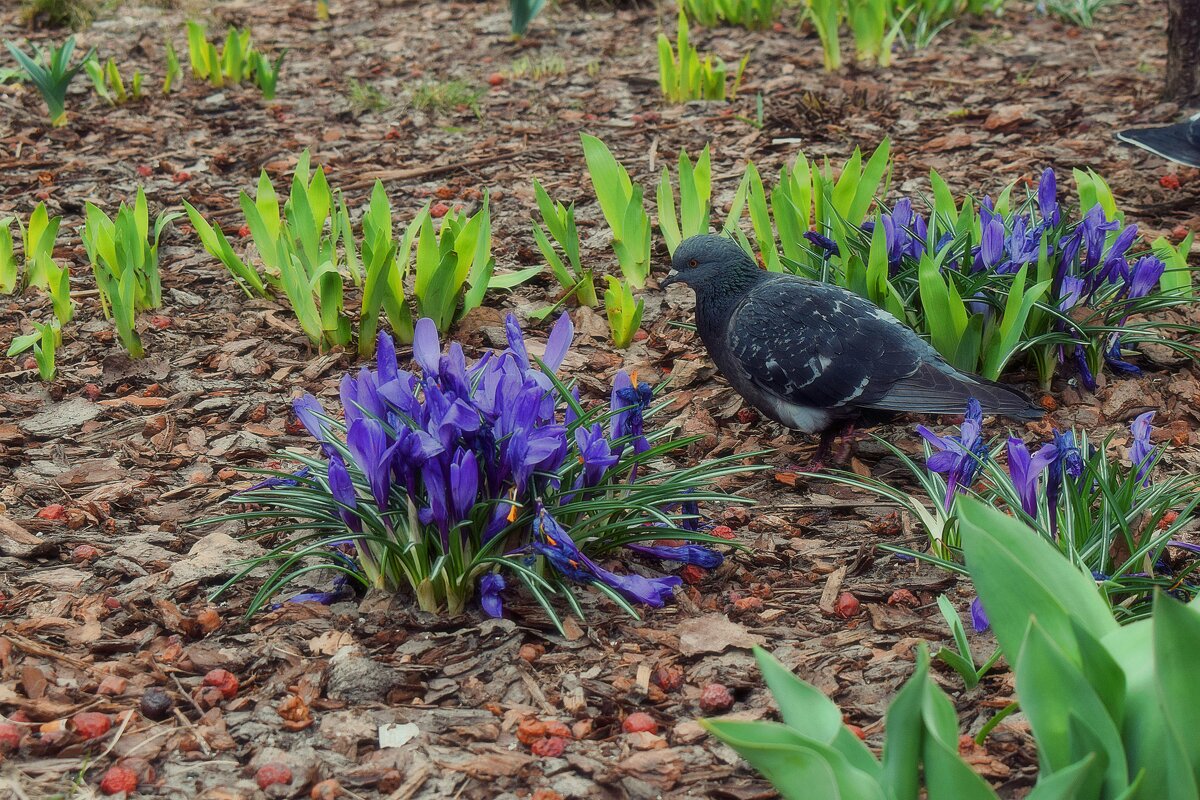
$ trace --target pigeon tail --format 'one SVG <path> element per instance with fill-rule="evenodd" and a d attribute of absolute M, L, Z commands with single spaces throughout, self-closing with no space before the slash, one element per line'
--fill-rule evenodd
<path fill-rule="evenodd" d="M 1185 122 L 1164 127 L 1131 129 L 1117 134 L 1119 140 L 1146 150 L 1168 160 L 1195 168 L 1200 168 L 1200 113 Z"/>
<path fill-rule="evenodd" d="M 1006 385 L 975 376 L 968 376 L 945 365 L 926 362 L 920 365 L 912 375 L 899 381 L 880 399 L 865 406 L 881 410 L 937 414 L 961 414 L 970 398 L 976 399 L 985 413 L 1000 415 L 1019 420 L 1032 420 L 1044 416 L 1044 410 L 1032 403 L 1023 392 Z"/>

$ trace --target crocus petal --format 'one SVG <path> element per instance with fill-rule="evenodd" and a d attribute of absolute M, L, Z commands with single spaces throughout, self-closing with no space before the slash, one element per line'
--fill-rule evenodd
<path fill-rule="evenodd" d="M 432 379 L 437 376 L 440 362 L 441 348 L 436 325 L 431 318 L 420 318 L 414 328 L 413 351 L 414 358 L 422 368 L 427 379 Z"/>
<path fill-rule="evenodd" d="M 563 313 L 558 319 L 548 338 L 542 361 L 551 372 L 557 371 L 564 359 L 572 343 L 574 328 L 569 313 Z"/>
<path fill-rule="evenodd" d="M 293 409 L 298 419 L 312 437 L 322 442 L 326 441 L 327 436 L 325 428 L 324 410 L 320 403 L 313 395 L 306 393 L 293 401 Z"/>
<path fill-rule="evenodd" d="M 521 328 L 515 315 L 510 312 L 505 319 L 505 330 L 509 348 L 524 371 L 528 371 L 531 367 Z"/>
<path fill-rule="evenodd" d="M 501 618 L 503 614 L 503 600 L 501 593 L 506 587 L 505 579 L 501 574 L 494 572 L 487 572 L 480 580 L 480 602 L 484 612 L 493 618 Z"/>
<path fill-rule="evenodd" d="M 626 545 L 626 548 L 640 554 L 660 559 L 695 565 L 707 569 L 713 569 L 721 565 L 724 559 L 721 553 L 706 547 L 698 545 L 667 546 L 632 543 Z"/>
<path fill-rule="evenodd" d="M 615 589 L 629 600 L 657 608 L 662 607 L 667 599 L 673 596 L 674 587 L 682 584 L 682 578 L 673 575 L 654 578 L 647 578 L 633 573 L 622 575 L 608 571 L 593 564 L 593 568 L 600 581 Z"/>
<path fill-rule="evenodd" d="M 979 598 L 975 596 L 970 605 L 970 612 L 973 628 L 978 634 L 987 631 L 990 626 L 990 622 Z"/>
<path fill-rule="evenodd" d="M 378 375 L 378 383 L 383 384 L 397 379 L 399 372 L 398 362 L 394 342 L 391 336 L 384 331 L 380 331 L 377 337 L 376 354 L 376 359 Z"/>

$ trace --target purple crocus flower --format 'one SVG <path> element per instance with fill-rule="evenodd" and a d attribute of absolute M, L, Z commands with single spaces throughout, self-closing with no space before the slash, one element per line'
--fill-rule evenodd
<path fill-rule="evenodd" d="M 1132 374 L 1141 374 L 1141 369 L 1136 365 L 1124 360 L 1121 348 L 1119 333 L 1111 335 L 1111 345 L 1105 352 L 1105 362 L 1111 367 L 1118 370 Z"/>
<path fill-rule="evenodd" d="M 1131 271 L 1127 289 L 1127 298 L 1132 299 L 1140 298 L 1149 294 L 1158 284 L 1166 268 L 1166 264 L 1154 256 L 1144 256 L 1135 263 Z"/>
<path fill-rule="evenodd" d="M 1138 229 L 1136 225 L 1130 225 L 1122 230 L 1117 235 L 1104 258 L 1103 266 L 1097 274 L 1093 291 L 1104 281 L 1115 283 L 1125 280 L 1129 270 L 1125 255 L 1137 237 Z"/>
<path fill-rule="evenodd" d="M 829 238 L 815 231 L 808 231 L 803 234 L 804 238 L 806 239 L 826 255 L 840 256 L 840 250 L 836 242 Z"/>
<path fill-rule="evenodd" d="M 1079 304 L 1083 296 L 1085 285 L 1084 279 L 1070 275 L 1065 275 L 1061 283 L 1060 292 L 1059 310 L 1065 312 L 1070 310 Z"/>
<path fill-rule="evenodd" d="M 580 459 L 583 465 L 577 488 L 594 486 L 598 484 L 606 471 L 620 460 L 613 452 L 600 424 L 596 423 L 591 426 L 575 428 L 574 436 Z"/>
<path fill-rule="evenodd" d="M 927 468 L 934 472 L 947 474 L 947 489 L 944 506 L 948 512 L 957 491 L 969 488 L 988 453 L 987 446 L 981 439 L 982 421 L 982 411 L 978 399 L 970 398 L 959 436 L 939 437 L 923 426 L 918 426 L 917 432 L 937 450 L 926 460 Z"/>
<path fill-rule="evenodd" d="M 293 401 L 293 411 L 310 436 L 322 443 L 324 449 L 328 440 L 328 432 L 325 412 L 319 401 L 312 394 L 306 393 Z"/>
<path fill-rule="evenodd" d="M 971 601 L 969 609 L 973 628 L 978 634 L 987 631 L 990 627 L 990 622 L 979 598 L 976 597 Z"/>
<path fill-rule="evenodd" d="M 1004 257 L 1004 243 L 1005 233 L 1003 220 L 998 217 L 992 217 L 982 225 L 981 241 L 975 258 L 974 271 L 992 270 L 999 267 Z"/>
<path fill-rule="evenodd" d="M 242 494 L 248 492 L 264 489 L 269 489 L 287 486 L 293 486 L 298 485 L 300 479 L 307 478 L 310 473 L 310 467 L 304 466 L 292 473 L 290 477 L 271 476 L 243 490 L 239 490 L 236 494 Z"/>
<path fill-rule="evenodd" d="M 616 412 L 610 417 L 610 436 L 615 441 L 629 437 L 633 439 L 634 452 L 640 454 L 649 448 L 649 443 L 643 434 L 644 428 L 644 413 L 653 399 L 653 391 L 647 383 L 641 382 L 635 387 L 629 374 L 622 370 L 615 375 L 610 403 L 611 409 Z"/>
<path fill-rule="evenodd" d="M 1108 232 L 1117 230 L 1121 224 L 1116 220 L 1108 221 L 1102 208 L 1096 204 L 1085 215 L 1080 225 L 1083 243 L 1086 247 L 1086 253 L 1082 266 L 1082 270 L 1085 274 L 1089 273 L 1099 265 Z"/>
<path fill-rule="evenodd" d="M 496 572 L 487 572 L 481 577 L 479 587 L 481 608 L 492 618 L 503 618 L 503 599 L 501 594 L 506 587 L 506 582 L 503 576 Z"/>
<path fill-rule="evenodd" d="M 353 512 L 357 507 L 357 501 L 356 494 L 351 477 L 343 460 L 338 455 L 332 455 L 329 460 L 327 467 L 327 479 L 331 495 L 339 503 L 338 514 L 344 524 L 352 531 L 356 533 L 361 532 L 362 527 L 360 518 Z"/>
<path fill-rule="evenodd" d="M 1076 365 L 1081 381 L 1088 390 L 1093 391 L 1097 388 L 1097 383 L 1088 363 L 1085 348 L 1081 345 L 1075 345 L 1074 354 Z"/>
<path fill-rule="evenodd" d="M 380 423 L 374 419 L 364 417 L 353 420 L 347 431 L 346 444 L 357 465 L 367 477 L 373 497 L 379 510 L 383 512 L 388 510 L 392 468 L 392 458 L 395 452 L 395 445 L 390 443 Z"/>
<path fill-rule="evenodd" d="M 683 582 L 678 576 L 666 576 L 655 578 L 648 578 L 635 574 L 620 575 L 602 568 L 580 551 L 566 531 L 543 507 L 539 507 L 533 526 L 535 538 L 531 546 L 534 552 L 545 557 L 556 570 L 569 580 L 582 583 L 602 583 L 614 589 L 628 599 L 654 607 L 661 607 L 667 598 L 672 597 L 674 588 Z"/>
<path fill-rule="evenodd" d="M 459 449 L 449 467 L 450 485 L 450 509 L 455 522 L 466 520 L 478 500 L 479 476 L 479 469 L 476 457 L 472 451 Z"/>
<path fill-rule="evenodd" d="M 1129 452 L 1130 461 L 1137 467 L 1137 477 L 1145 488 L 1150 482 L 1149 472 L 1152 464 L 1155 447 L 1151 444 L 1152 421 L 1155 415 L 1155 411 L 1149 411 L 1137 416 L 1131 426 L 1131 433 L 1134 439 Z"/>
<path fill-rule="evenodd" d="M 1054 454 L 1049 466 L 1046 491 L 1052 537 L 1056 538 L 1058 526 L 1057 508 L 1066 476 L 1077 478 L 1083 474 L 1083 464 L 1082 455 L 1071 430 L 1060 433 L 1053 429 L 1054 442 L 1046 447 L 1054 447 Z"/>
<path fill-rule="evenodd" d="M 420 318 L 414 327 L 413 352 L 413 357 L 421 367 L 427 380 L 434 380 L 438 376 L 441 356 L 441 347 L 436 326 L 433 320 L 429 318 Z"/>
<path fill-rule="evenodd" d="M 1057 201 L 1056 174 L 1052 168 L 1046 168 L 1042 174 L 1037 188 L 1037 200 L 1042 219 L 1051 226 L 1057 225 L 1060 221 L 1061 217 L 1060 209 Z"/>
<path fill-rule="evenodd" d="M 308 591 L 297 594 L 289 598 L 286 602 L 293 603 L 315 602 L 324 605 L 330 605 L 335 602 L 348 599 L 354 597 L 354 592 L 348 577 L 344 575 L 340 575 L 334 579 L 333 589 L 326 591 Z M 273 608 L 279 608 L 278 604 Z"/>
<path fill-rule="evenodd" d="M 696 565 L 706 569 L 713 569 L 721 565 L 724 559 L 721 553 L 704 546 L 696 545 L 667 546 L 663 545 L 648 545 L 637 543 L 626 544 L 626 548 L 640 554 L 664 560 Z"/>
<path fill-rule="evenodd" d="M 1040 476 L 1054 460 L 1057 452 L 1053 444 L 1044 445 L 1032 456 L 1026 444 L 1020 439 L 1010 436 L 1007 443 L 1008 468 L 1011 479 L 1020 499 L 1021 507 L 1028 516 L 1037 518 L 1037 490 Z"/>

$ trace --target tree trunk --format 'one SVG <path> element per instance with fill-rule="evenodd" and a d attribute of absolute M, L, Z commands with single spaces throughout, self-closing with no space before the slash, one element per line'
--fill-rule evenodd
<path fill-rule="evenodd" d="M 1167 0 L 1168 17 L 1167 30 L 1168 47 L 1166 88 L 1165 93 L 1167 98 L 1183 102 L 1200 98 L 1200 0 Z"/>

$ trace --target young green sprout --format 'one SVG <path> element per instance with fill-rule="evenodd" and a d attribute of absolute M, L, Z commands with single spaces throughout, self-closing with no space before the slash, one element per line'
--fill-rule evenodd
<path fill-rule="evenodd" d="M 735 73 L 731 85 L 727 86 L 727 66 L 721 59 L 708 55 L 702 61 L 696 49 L 689 43 L 688 20 L 682 8 L 679 12 L 676 45 L 675 49 L 666 35 L 660 33 L 658 37 L 659 70 L 660 86 L 664 98 L 670 103 L 683 103 L 695 100 L 716 100 L 721 101 L 735 97 L 749 58 L 749 54 L 742 58 Z"/>
<path fill-rule="evenodd" d="M 579 235 L 576 227 L 574 202 L 569 207 L 551 199 L 539 182 L 534 179 L 534 192 L 542 223 L 533 222 L 533 235 L 540 251 L 554 277 L 565 292 L 559 302 L 533 314 L 535 318 L 541 319 L 574 296 L 581 305 L 593 307 L 598 303 L 592 270 L 583 268 L 581 261 Z M 566 264 L 553 245 L 551 240 L 561 248 Z"/>
<path fill-rule="evenodd" d="M 677 215 L 669 168 L 664 165 L 657 193 L 659 227 L 670 253 L 673 254 L 680 241 L 685 238 L 708 233 L 710 221 L 711 179 L 710 151 L 707 145 L 694 166 L 684 150 L 680 151 L 678 164 L 679 184 L 679 211 Z"/>
<path fill-rule="evenodd" d="M 70 83 L 94 54 L 94 49 L 89 50 L 81 61 L 72 66 L 71 57 L 75 48 L 75 37 L 71 36 L 59 47 L 48 53 L 34 45 L 31 55 L 27 55 L 13 41 L 6 42 L 6 47 L 25 72 L 30 80 L 39 90 L 48 109 L 51 125 L 56 128 L 66 126 L 68 118 L 65 107 L 66 95 Z"/>
<path fill-rule="evenodd" d="M 613 342 L 616 347 L 622 349 L 629 346 L 640 325 L 644 309 L 644 301 L 640 298 L 635 299 L 629 284 L 612 276 L 606 276 L 609 285 L 605 292 L 605 309 Z"/>
<path fill-rule="evenodd" d="M 102 67 L 98 58 L 94 57 L 85 62 L 84 67 L 92 82 L 97 95 L 110 104 L 114 106 L 141 99 L 143 76 L 139 71 L 134 70 L 128 90 L 114 59 L 110 57 Z"/>
<path fill-rule="evenodd" d="M 61 330 L 56 319 L 48 323 L 33 322 L 36 332 L 15 337 L 5 356 L 11 358 L 32 349 L 33 356 L 42 380 L 46 382 L 52 381 L 56 373 L 56 351 L 61 342 Z"/>
<path fill-rule="evenodd" d="M 603 213 L 613 233 L 613 244 L 624 279 L 634 288 L 640 289 L 644 287 L 650 268 L 651 230 L 649 217 L 644 208 L 642 188 L 633 184 L 625 167 L 618 163 L 604 143 L 593 135 L 580 134 L 590 177 Z"/>
<path fill-rule="evenodd" d="M 151 232 L 146 198 L 143 190 L 139 187 L 133 208 L 121 204 L 114 221 L 93 204 L 87 203 L 82 238 L 96 281 L 105 317 L 113 320 L 122 343 L 133 359 L 144 356 L 142 343 L 136 328 L 136 314 L 161 306 L 161 284 L 158 266 L 158 242 L 165 226 L 181 215 L 177 213 L 163 213 L 158 216 Z"/>

